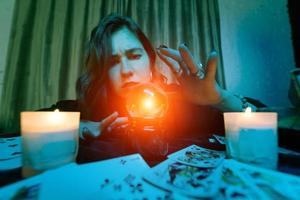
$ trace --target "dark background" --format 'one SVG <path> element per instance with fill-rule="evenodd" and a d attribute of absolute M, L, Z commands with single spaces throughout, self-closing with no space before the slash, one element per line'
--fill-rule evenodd
<path fill-rule="evenodd" d="M 300 17 L 299 10 L 300 10 L 299 1 L 297 0 L 288 0 L 288 10 L 290 18 L 291 27 L 292 31 L 292 37 L 294 50 L 294 54 L 296 66 L 298 68 L 300 68 L 300 46 L 300 26 L 299 21 Z"/>

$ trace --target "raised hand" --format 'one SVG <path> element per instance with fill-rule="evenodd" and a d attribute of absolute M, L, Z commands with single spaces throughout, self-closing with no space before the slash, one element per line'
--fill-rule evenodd
<path fill-rule="evenodd" d="M 187 46 L 182 43 L 177 50 L 165 47 L 158 48 L 157 53 L 161 60 L 165 62 L 170 68 L 176 77 L 181 86 L 182 92 L 185 98 L 192 103 L 200 105 L 213 105 L 219 103 L 221 100 L 222 93 L 223 91 L 216 82 L 215 77 L 217 66 L 217 53 L 214 51 L 211 52 L 207 62 L 205 66 L 195 60 Z"/>

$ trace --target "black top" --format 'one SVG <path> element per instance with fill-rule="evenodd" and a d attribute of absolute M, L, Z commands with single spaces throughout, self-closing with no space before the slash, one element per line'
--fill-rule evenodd
<path fill-rule="evenodd" d="M 223 150 L 226 148 L 222 145 L 210 144 L 207 139 L 213 134 L 224 135 L 224 125 L 223 114 L 218 110 L 209 106 L 198 106 L 177 100 L 172 100 L 173 104 L 170 104 L 164 125 L 164 128 L 167 136 L 166 143 L 168 143 L 168 154 L 183 148 L 192 144 L 197 144 L 205 147 Z M 80 144 L 78 158 L 78 162 L 86 162 L 107 159 L 134 153 L 141 153 L 142 155 L 149 164 L 155 164 L 166 158 L 165 156 L 159 155 L 153 146 L 146 147 L 146 151 L 137 148 L 136 142 L 141 134 L 134 135 L 118 131 L 108 133 L 104 132 L 97 138 L 88 138 L 84 140 L 80 140 Z M 42 109 L 40 110 L 47 111 L 58 109 L 62 111 L 80 111 L 78 102 L 75 100 L 64 100 L 56 103 L 49 108 Z M 146 140 L 145 137 L 138 145 L 142 146 L 150 140 L 148 135 Z M 258 104 L 254 101 L 254 105 L 261 106 Z"/>
<path fill-rule="evenodd" d="M 166 131 L 168 147 L 168 154 L 191 144 L 206 142 L 208 137 L 213 133 L 224 134 L 224 126 L 222 113 L 216 109 L 206 106 L 197 106 L 178 101 L 170 105 L 168 111 L 164 127 Z M 137 138 L 135 135 L 128 136 L 125 132 L 117 132 L 103 133 L 97 138 L 88 138 L 84 140 L 80 140 L 80 146 L 78 158 L 78 162 L 83 162 L 99 160 L 120 156 L 132 153 L 140 153 L 147 158 L 163 159 L 164 156 L 157 155 L 153 155 L 154 152 L 150 150 L 141 152 L 132 143 L 132 137 Z M 40 110 L 45 111 L 49 111 L 57 109 L 61 111 L 79 111 L 78 101 L 74 100 L 64 100 L 58 102 L 50 107 Z"/>
<path fill-rule="evenodd" d="M 208 134 L 215 133 L 224 134 L 223 114 L 218 110 L 209 106 L 198 106 L 182 102 L 177 102 L 170 105 L 168 111 L 166 118 L 165 124 L 168 131 L 173 133 L 169 135 L 171 140 L 178 137 L 183 138 L 200 138 L 204 137 Z M 39 109 L 42 111 L 52 111 L 58 109 L 61 111 L 80 111 L 77 100 L 62 100 L 48 108 Z M 104 134 L 106 138 L 108 134 Z M 109 134 L 114 134 L 113 132 Z"/>

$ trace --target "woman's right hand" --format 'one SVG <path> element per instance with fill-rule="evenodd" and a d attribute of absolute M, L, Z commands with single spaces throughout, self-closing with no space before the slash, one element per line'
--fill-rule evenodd
<path fill-rule="evenodd" d="M 128 125 L 128 118 L 126 117 L 118 117 L 118 112 L 115 112 L 113 113 L 99 122 L 87 121 L 81 121 L 80 124 L 80 129 L 79 134 L 82 139 L 83 139 L 87 136 L 93 137 L 94 138 L 98 137 L 105 131 L 110 132 L 115 129 L 123 129 L 127 127 Z"/>

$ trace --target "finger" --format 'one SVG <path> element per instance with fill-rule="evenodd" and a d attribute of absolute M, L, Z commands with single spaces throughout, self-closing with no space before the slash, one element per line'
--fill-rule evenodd
<path fill-rule="evenodd" d="M 125 129 L 129 127 L 129 124 L 125 124 L 123 125 L 122 125 L 118 127 L 114 128 L 118 130 Z"/>
<path fill-rule="evenodd" d="M 109 128 L 113 128 L 112 129 L 120 126 L 126 124 L 128 124 L 128 118 L 126 117 L 119 117 L 109 125 Z"/>
<path fill-rule="evenodd" d="M 185 62 L 182 60 L 180 63 L 179 61 L 179 65 L 182 70 L 183 70 L 183 74 L 186 75 L 190 75 L 190 70 Z"/>
<path fill-rule="evenodd" d="M 110 131 L 116 128 L 120 127 L 124 125 L 128 125 L 128 118 L 126 117 L 120 117 L 118 118 L 114 121 L 108 126 L 107 130 Z"/>
<path fill-rule="evenodd" d="M 218 56 L 217 58 L 217 53 L 216 51 L 212 51 L 209 56 L 209 58 L 207 62 L 206 69 L 206 74 L 205 79 L 214 80 L 215 80 L 215 78 L 217 67 L 217 62 Z"/>
<path fill-rule="evenodd" d="M 167 65 L 176 76 L 180 75 L 180 73 L 179 75 L 180 71 L 182 71 L 178 62 L 175 60 L 160 53 L 160 51 L 157 51 L 157 53 L 161 60 L 167 64 Z"/>
<path fill-rule="evenodd" d="M 196 73 L 198 71 L 198 67 L 196 63 L 197 63 L 194 59 L 190 51 L 187 47 L 186 45 L 182 44 L 179 47 L 179 52 L 183 60 L 186 64 L 192 74 Z"/>
<path fill-rule="evenodd" d="M 118 116 L 118 112 L 115 112 L 113 113 L 104 119 L 102 120 L 101 125 L 101 130 L 105 130 L 108 126 L 116 120 Z"/>
<path fill-rule="evenodd" d="M 182 60 L 179 51 L 178 51 L 174 49 L 163 47 L 161 47 L 157 50 L 163 55 L 169 57 L 177 61 L 178 62 L 180 62 Z"/>

